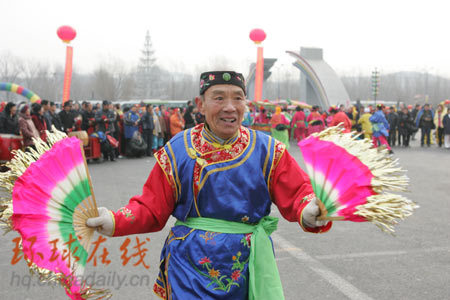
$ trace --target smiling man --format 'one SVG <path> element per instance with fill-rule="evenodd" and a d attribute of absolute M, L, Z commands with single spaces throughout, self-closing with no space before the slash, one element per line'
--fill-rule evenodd
<path fill-rule="evenodd" d="M 117 236 L 158 231 L 164 227 L 171 214 L 178 220 L 171 230 L 161 253 L 160 273 L 154 286 L 154 292 L 163 299 L 183 300 L 198 299 L 272 299 L 277 300 L 284 299 L 283 292 L 269 236 L 276 228 L 278 220 L 269 216 L 273 202 L 286 220 L 298 223 L 305 231 L 318 233 L 327 231 L 332 226 L 316 220 L 319 210 L 307 176 L 285 149 L 285 145 L 265 134 L 241 126 L 245 109 L 245 82 L 242 74 L 230 71 L 202 72 L 200 79 L 200 96 L 195 99 L 200 112 L 205 115 L 205 123 L 179 133 L 174 137 L 155 155 L 157 162 L 144 186 L 142 194 L 131 198 L 128 204 L 114 213 L 99 207 L 99 217 L 88 220 L 87 225 L 106 235 Z"/>

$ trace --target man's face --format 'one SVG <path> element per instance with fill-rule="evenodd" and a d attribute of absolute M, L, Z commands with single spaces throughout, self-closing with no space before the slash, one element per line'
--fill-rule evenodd
<path fill-rule="evenodd" d="M 50 106 L 50 110 L 53 114 L 54 113 L 56 112 L 56 105 L 52 105 Z"/>
<path fill-rule="evenodd" d="M 14 116 L 16 114 L 17 108 L 16 106 L 12 106 L 10 110 L 11 115 Z"/>
<path fill-rule="evenodd" d="M 207 123 L 214 134 L 223 139 L 228 139 L 234 136 L 240 127 L 242 122 L 245 109 L 245 95 L 242 89 L 237 86 L 225 84 L 211 86 L 204 94 L 204 99 L 196 98 L 196 102 L 200 112 L 204 115 Z"/>
<path fill-rule="evenodd" d="M 428 105 L 426 106 L 424 106 L 424 110 L 428 111 L 430 109 Z"/>
<path fill-rule="evenodd" d="M 72 106 L 70 105 L 66 105 L 68 106 L 64 106 L 64 110 L 67 112 L 69 112 L 72 108 Z"/>
<path fill-rule="evenodd" d="M 137 112 L 137 107 L 136 106 L 132 106 L 131 109 L 132 112 L 135 113 Z"/>

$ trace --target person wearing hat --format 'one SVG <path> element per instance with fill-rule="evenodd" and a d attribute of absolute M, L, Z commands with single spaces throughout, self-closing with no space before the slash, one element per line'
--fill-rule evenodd
<path fill-rule="evenodd" d="M 142 195 L 132 197 L 127 205 L 114 212 L 99 207 L 99 217 L 88 219 L 87 225 L 108 236 L 118 236 L 159 231 L 165 226 L 170 214 L 177 219 L 169 234 L 161 254 L 160 273 L 152 290 L 162 299 L 243 299 L 284 299 L 283 292 L 274 256 L 272 243 L 268 235 L 276 229 L 278 219 L 269 216 L 272 202 L 276 205 L 284 218 L 291 222 L 297 222 L 303 230 L 318 233 L 328 231 L 332 222 L 318 221 L 319 209 L 309 180 L 282 143 L 261 132 L 249 129 L 241 125 L 245 108 L 245 83 L 242 74 L 230 71 L 215 71 L 200 74 L 200 94 L 196 99 L 197 108 L 205 115 L 205 123 L 183 131 L 174 136 L 162 149 L 154 154 L 157 162 L 144 186 Z"/>

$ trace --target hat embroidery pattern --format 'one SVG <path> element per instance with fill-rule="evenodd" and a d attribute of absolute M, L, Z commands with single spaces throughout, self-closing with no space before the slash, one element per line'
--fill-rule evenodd
<path fill-rule="evenodd" d="M 200 93 L 201 95 L 210 87 L 214 85 L 221 84 L 230 84 L 235 85 L 243 89 L 245 95 L 245 80 L 241 74 L 233 71 L 215 71 L 213 72 L 205 72 L 201 74 L 200 79 Z"/>
<path fill-rule="evenodd" d="M 224 73 L 222 77 L 223 77 L 223 80 L 228 81 L 232 80 L 231 79 L 231 75 L 228 73 Z"/>

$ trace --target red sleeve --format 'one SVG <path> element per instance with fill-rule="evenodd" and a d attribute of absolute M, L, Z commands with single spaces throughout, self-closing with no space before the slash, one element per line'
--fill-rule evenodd
<path fill-rule="evenodd" d="M 175 199 L 173 190 L 159 164 L 156 164 L 150 174 L 143 188 L 142 194 L 132 197 L 129 202 L 125 207 L 120 208 L 117 212 L 113 213 L 115 221 L 115 227 L 113 236 L 120 236 L 141 233 L 153 232 L 161 230 L 165 225 L 175 206 Z"/>
<path fill-rule="evenodd" d="M 271 193 L 273 201 L 277 206 L 280 212 L 285 219 L 291 222 L 298 222 L 304 231 L 316 233 L 320 233 L 328 231 L 332 227 L 332 222 L 330 222 L 324 226 L 313 228 L 306 227 L 302 222 L 302 212 L 305 207 L 314 197 L 314 193 L 307 174 L 300 168 L 292 156 L 286 151 L 284 151 L 272 175 L 272 186 Z"/>

